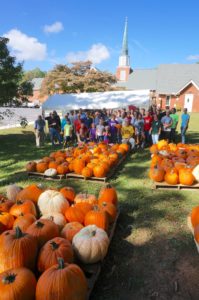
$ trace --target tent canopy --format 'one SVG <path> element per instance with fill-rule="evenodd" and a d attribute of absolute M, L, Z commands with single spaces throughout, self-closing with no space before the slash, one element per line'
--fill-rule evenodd
<path fill-rule="evenodd" d="M 75 110 L 80 108 L 85 109 L 101 109 L 105 108 L 110 109 L 114 109 L 128 106 L 132 105 L 139 106 L 148 106 L 150 97 L 149 98 L 150 90 L 137 90 L 133 91 L 119 91 L 101 92 L 91 93 L 69 94 L 57 94 L 50 96 L 42 106 L 43 110 L 60 110 L 64 111 L 71 110 Z"/>

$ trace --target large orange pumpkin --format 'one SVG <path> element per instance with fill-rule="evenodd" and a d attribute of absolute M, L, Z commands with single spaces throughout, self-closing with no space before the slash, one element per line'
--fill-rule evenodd
<path fill-rule="evenodd" d="M 68 264 L 63 262 L 65 261 L 61 258 L 58 259 L 59 263 L 46 270 L 40 277 L 37 284 L 36 291 L 36 300 L 45 300 L 43 299 L 50 300 L 76 300 L 74 299 L 81 300 L 86 300 L 88 287 L 87 281 L 85 276 L 83 272 L 80 267 L 74 264 Z"/>
<path fill-rule="evenodd" d="M 35 300 L 36 282 L 35 276 L 34 275 L 29 269 L 25 268 L 13 268 L 0 274 L 0 282 L 1 300 L 24 300 L 26 299 L 31 300 Z"/>
<path fill-rule="evenodd" d="M 85 162 L 84 160 L 80 158 L 76 158 L 73 163 L 73 168 L 75 173 L 81 175 L 82 171 L 85 166 Z"/>
<path fill-rule="evenodd" d="M 85 178 L 92 177 L 93 173 L 92 169 L 88 167 L 84 167 L 82 170 L 82 174 L 81 172 L 82 176 L 84 176 Z"/>
<path fill-rule="evenodd" d="M 102 178 L 106 176 L 107 172 L 107 171 L 103 165 L 101 164 L 97 165 L 93 168 L 93 173 L 95 177 Z"/>
<path fill-rule="evenodd" d="M 196 227 L 194 226 L 199 225 L 199 206 L 197 206 L 193 208 L 191 214 L 191 222 L 193 227 Z"/>
<path fill-rule="evenodd" d="M 109 184 L 107 184 L 101 188 L 99 193 L 98 202 L 99 204 L 103 204 L 101 203 L 105 202 L 111 203 L 117 206 L 118 202 L 118 198 L 116 189 L 111 185 Z"/>
<path fill-rule="evenodd" d="M 60 193 L 71 203 L 73 203 L 75 198 L 75 190 L 71 187 L 66 186 L 60 189 Z"/>
<path fill-rule="evenodd" d="M 84 226 L 78 222 L 69 222 L 71 223 L 67 223 L 64 227 L 61 232 L 61 236 L 66 239 L 70 241 L 71 243 L 72 241 L 72 240 L 76 233 L 78 233 Z"/>
<path fill-rule="evenodd" d="M 13 228 L 19 227 L 22 231 L 26 231 L 29 226 L 36 221 L 36 217 L 34 215 L 27 213 L 29 214 L 22 215 L 17 217 L 15 221 L 14 220 Z"/>
<path fill-rule="evenodd" d="M 94 209 L 90 211 L 86 214 L 84 222 L 85 226 L 91 225 L 95 225 L 100 228 L 106 231 L 108 230 L 109 222 L 109 218 L 107 212 L 100 210 L 100 208 L 96 205 L 92 208 Z"/>
<path fill-rule="evenodd" d="M 44 173 L 48 168 L 48 163 L 42 162 L 43 161 L 39 162 L 38 162 L 36 166 L 36 171 L 39 173 Z"/>
<path fill-rule="evenodd" d="M 178 184 L 179 181 L 178 174 L 174 169 L 170 169 L 172 170 L 167 171 L 165 175 L 164 180 L 169 184 L 174 185 Z"/>
<path fill-rule="evenodd" d="M 11 229 L 13 227 L 14 219 L 13 215 L 7 212 L 0 212 L 0 223 L 4 225 L 5 226 L 5 230 Z"/>
<path fill-rule="evenodd" d="M 0 212 L 9 212 L 10 208 L 12 207 L 13 204 L 14 206 L 14 202 L 10 200 L 5 199 L 7 198 L 0 197 Z"/>
<path fill-rule="evenodd" d="M 10 214 L 11 214 L 16 217 L 20 216 L 21 214 L 25 215 L 26 214 L 34 214 L 32 215 L 37 216 L 37 214 L 35 206 L 33 202 L 29 200 L 27 200 L 23 202 L 19 201 L 17 201 L 16 204 L 13 205 L 10 210 Z"/>
<path fill-rule="evenodd" d="M 32 184 L 28 186 L 22 190 L 17 194 L 16 200 L 24 201 L 26 200 L 30 200 L 34 202 L 35 203 L 37 203 L 38 199 L 40 195 L 43 191 L 43 189 L 39 187 L 39 186 L 35 184 Z"/>
<path fill-rule="evenodd" d="M 165 172 L 163 168 L 162 168 L 157 165 L 155 166 L 151 168 L 150 167 L 149 175 L 150 179 L 152 179 L 154 181 L 158 182 L 162 182 L 164 179 Z"/>
<path fill-rule="evenodd" d="M 111 203 L 106 202 L 102 202 L 99 206 L 99 208 L 103 211 L 107 212 L 109 219 L 110 223 L 113 223 L 115 219 L 117 214 L 117 210 L 115 205 Z"/>
<path fill-rule="evenodd" d="M 4 232 L 0 235 L 0 273 L 1 273 L 12 268 L 22 267 L 26 267 L 32 270 L 34 270 L 37 254 L 37 250 L 38 248 L 36 239 L 30 235 L 21 231 L 19 227 L 17 227 L 13 230 L 9 230 Z"/>
<path fill-rule="evenodd" d="M 190 186 L 193 185 L 193 184 L 195 180 L 195 179 L 191 171 L 191 170 L 184 168 L 182 169 L 180 169 L 179 172 L 179 181 L 181 184 Z"/>
<path fill-rule="evenodd" d="M 38 271 L 42 273 L 43 272 L 51 267 L 57 263 L 58 258 L 62 258 L 63 259 L 65 263 L 72 263 L 74 258 L 73 251 L 71 243 L 67 240 L 63 238 L 59 237 L 55 237 L 47 242 L 41 249 L 39 253 L 37 265 L 38 269 Z"/>
<path fill-rule="evenodd" d="M 61 175 L 63 175 L 69 172 L 69 164 L 66 162 L 61 164 L 59 165 L 58 165 L 57 169 L 57 173 Z"/>
<path fill-rule="evenodd" d="M 86 193 L 80 193 L 78 194 L 77 194 L 74 200 L 75 203 L 83 202 L 87 202 L 91 204 L 97 204 L 97 199 L 95 195 Z"/>
<path fill-rule="evenodd" d="M 78 202 L 80 203 L 76 203 L 75 206 L 75 207 L 79 209 L 83 212 L 84 216 L 86 215 L 88 211 L 92 210 L 93 206 L 91 203 L 85 202 Z"/>
<path fill-rule="evenodd" d="M 84 214 L 78 207 L 72 206 L 68 208 L 65 213 L 66 220 L 69 222 L 78 222 L 83 224 L 84 220 Z"/>

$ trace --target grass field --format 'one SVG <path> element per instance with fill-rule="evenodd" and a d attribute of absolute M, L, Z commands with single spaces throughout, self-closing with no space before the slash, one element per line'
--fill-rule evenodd
<path fill-rule="evenodd" d="M 91 298 L 93 300 L 128 300 L 163 299 L 167 300 L 174 299 L 198 299 L 199 291 L 198 279 L 199 275 L 199 256 L 196 250 L 192 237 L 187 229 L 186 220 L 187 215 L 193 206 L 199 204 L 199 193 L 195 191 L 157 191 L 151 189 L 152 184 L 148 177 L 148 172 L 150 157 L 148 149 L 131 155 L 121 167 L 111 183 L 118 189 L 121 212 L 115 234 L 111 244 L 110 250 Z M 22 186 L 37 180 L 28 179 L 23 169 L 26 162 L 33 159 L 37 159 L 49 153 L 52 149 L 50 144 L 41 149 L 36 149 L 32 130 L 30 127 L 24 130 L 19 129 L 0 131 L 0 192 L 4 192 L 5 184 L 16 182 Z M 199 114 L 192 114 L 187 138 L 189 142 L 199 142 L 198 121 Z M 87 191 L 97 194 L 101 184 L 71 181 L 66 184 L 73 186 L 78 191 Z M 46 186 L 54 186 L 58 183 L 43 182 Z M 59 182 L 58 185 L 63 186 L 67 182 Z"/>

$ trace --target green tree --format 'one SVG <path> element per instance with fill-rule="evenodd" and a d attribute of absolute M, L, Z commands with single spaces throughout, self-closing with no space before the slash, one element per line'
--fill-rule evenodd
<path fill-rule="evenodd" d="M 27 96 L 32 95 L 33 91 L 33 87 L 31 83 L 23 80 L 23 74 L 22 63 L 17 63 L 15 57 L 11 56 L 8 49 L 7 44 L 9 40 L 3 37 L 0 37 L 0 106 L 7 104 L 9 105 L 14 104 L 21 104 L 23 100 L 27 100 Z"/>
<path fill-rule="evenodd" d="M 48 95 L 56 93 L 74 93 L 87 92 L 106 91 L 115 90 L 114 83 L 116 83 L 116 77 L 110 73 L 96 70 L 92 68 L 92 62 L 88 61 L 84 62 L 79 62 L 73 63 L 71 67 L 64 65 L 56 65 L 53 70 L 49 71 L 43 81 L 41 91 L 41 95 Z"/>
<path fill-rule="evenodd" d="M 30 81 L 34 78 L 43 78 L 45 77 L 47 72 L 40 70 L 40 68 L 35 68 L 35 69 L 27 71 L 25 71 L 23 76 L 23 80 L 28 81 Z"/>

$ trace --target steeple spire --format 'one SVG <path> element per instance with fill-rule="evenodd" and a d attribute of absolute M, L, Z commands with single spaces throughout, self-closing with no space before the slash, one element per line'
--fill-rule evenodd
<path fill-rule="evenodd" d="M 122 50 L 122 51 L 121 55 L 125 56 L 126 54 L 128 57 L 128 18 L 126 17 L 125 21 L 125 25 L 123 37 Z"/>

